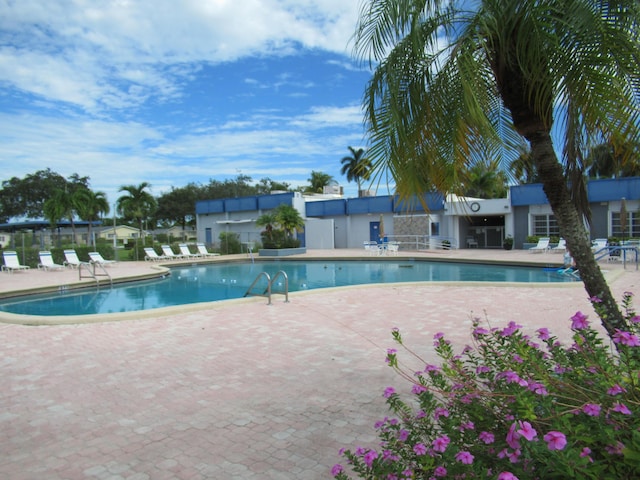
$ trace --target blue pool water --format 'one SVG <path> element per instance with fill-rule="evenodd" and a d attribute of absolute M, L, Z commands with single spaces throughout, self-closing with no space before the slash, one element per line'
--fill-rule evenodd
<path fill-rule="evenodd" d="M 311 289 L 378 283 L 441 281 L 472 282 L 568 282 L 576 279 L 539 267 L 501 266 L 455 263 L 408 261 L 373 261 L 287 261 L 215 264 L 171 268 L 171 274 L 161 279 L 76 291 L 66 291 L 55 294 L 22 297 L 0 301 L 0 311 L 33 315 L 76 315 L 136 311 L 179 305 L 241 298 L 259 274 L 264 271 L 273 278 L 278 271 L 285 271 L 288 277 L 290 292 Z M 264 290 L 267 282 L 263 279 L 257 285 L 255 291 Z M 280 277 L 273 286 L 274 291 L 280 291 L 282 287 Z"/>

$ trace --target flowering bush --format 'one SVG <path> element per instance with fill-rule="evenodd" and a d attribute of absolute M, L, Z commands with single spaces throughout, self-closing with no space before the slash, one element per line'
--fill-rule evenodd
<path fill-rule="evenodd" d="M 388 479 L 490 478 L 499 480 L 568 478 L 601 479 L 640 478 L 640 318 L 631 307 L 632 293 L 625 293 L 622 302 L 629 331 L 617 331 L 610 342 L 605 342 L 589 324 L 587 317 L 578 311 L 572 318 L 573 344 L 565 347 L 545 328 L 539 328 L 536 340 L 523 333 L 520 326 L 513 321 L 503 328 L 484 328 L 478 318 L 474 322 L 474 347 L 466 346 L 460 354 L 455 354 L 451 345 L 440 333 L 436 334 L 434 345 L 441 362 L 439 366 L 427 364 L 423 370 L 412 374 L 399 366 L 397 349 L 389 349 L 387 356 L 388 364 L 413 383 L 411 399 L 403 400 L 393 387 L 385 388 L 384 395 L 394 416 L 378 421 L 375 426 L 381 441 L 377 449 L 359 447 L 341 452 L 347 462 L 333 466 L 332 475 L 340 480 L 346 480 L 351 475 L 368 479 Z M 400 333 L 397 329 L 392 332 L 394 340 L 412 355 L 417 355 L 404 346 Z"/>

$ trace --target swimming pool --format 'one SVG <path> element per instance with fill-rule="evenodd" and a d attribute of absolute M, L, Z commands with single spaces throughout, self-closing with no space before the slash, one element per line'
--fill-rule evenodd
<path fill-rule="evenodd" d="M 0 311 L 26 315 L 56 316 L 61 315 L 66 316 L 138 311 L 173 306 L 241 298 L 260 273 L 265 271 L 273 278 L 277 272 L 282 270 L 287 274 L 290 292 L 305 290 L 366 284 L 409 282 L 529 282 L 545 283 L 572 282 L 575 278 L 537 267 L 532 267 L 402 260 L 394 261 L 278 261 L 250 263 L 222 263 L 171 268 L 171 274 L 162 279 L 135 282 L 97 289 L 67 290 L 56 294 L 23 296 L 0 301 Z M 274 285 L 274 291 L 281 291 L 283 278 L 279 276 Z M 256 285 L 265 287 L 266 281 Z"/>

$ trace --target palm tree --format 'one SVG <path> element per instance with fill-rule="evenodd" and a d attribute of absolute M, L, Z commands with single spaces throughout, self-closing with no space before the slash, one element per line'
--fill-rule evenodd
<path fill-rule="evenodd" d="M 82 207 L 86 201 L 88 189 L 83 186 L 76 186 L 71 184 L 62 189 L 58 189 L 54 190 L 50 198 L 46 200 L 43 206 L 43 212 L 52 225 L 52 227 L 56 227 L 58 222 L 64 218 L 69 220 L 72 230 L 72 243 L 76 242 L 75 216 Z"/>
<path fill-rule="evenodd" d="M 312 171 L 309 179 L 307 180 L 310 182 L 310 186 L 306 188 L 306 191 L 312 193 L 322 193 L 325 186 L 329 185 L 334 181 L 332 176 L 323 172 Z"/>
<path fill-rule="evenodd" d="M 465 196 L 489 199 L 498 198 L 505 198 L 507 195 L 507 177 L 504 171 L 500 169 L 499 162 L 496 160 L 492 161 L 480 161 L 471 166 L 465 174 L 466 178 L 463 182 L 463 192 Z"/>
<path fill-rule="evenodd" d="M 89 243 L 93 244 L 92 231 L 92 222 L 99 220 L 104 214 L 108 214 L 110 210 L 109 204 L 105 193 L 101 191 L 93 192 L 95 191 L 88 190 L 85 200 L 82 205 L 79 205 L 78 214 L 80 218 L 88 222 L 88 235 Z"/>
<path fill-rule="evenodd" d="M 370 0 L 363 5 L 355 36 L 355 53 L 376 68 L 365 92 L 364 100 L 371 143 L 368 155 L 377 171 L 389 170 L 402 197 L 433 190 L 457 193 L 462 188 L 460 173 L 480 158 L 506 156 L 505 145 L 516 145 L 522 137 L 531 148 L 531 159 L 563 236 L 578 268 L 590 299 L 600 298 L 601 321 L 610 335 L 627 325 L 592 253 L 582 218 L 589 214 L 582 163 L 582 148 L 599 135 L 636 144 L 640 135 L 640 58 L 638 54 L 640 3 L 635 0 L 620 0 L 614 3 L 603 0 L 480 0 L 474 3 L 463 0 Z M 558 158 L 552 138 L 555 118 L 564 137 L 562 163 Z"/>
<path fill-rule="evenodd" d="M 346 176 L 348 182 L 356 181 L 358 188 L 358 197 L 362 197 L 361 182 L 363 180 L 369 180 L 370 176 L 371 162 L 365 156 L 365 151 L 362 147 L 357 150 L 350 146 L 348 148 L 352 155 L 343 157 L 341 161 L 342 165 L 340 173 Z"/>
<path fill-rule="evenodd" d="M 257 218 L 255 223 L 257 227 L 265 227 L 264 234 L 265 239 L 270 243 L 274 242 L 273 241 L 273 236 L 274 226 L 277 222 L 276 214 L 269 212 L 264 214 Z"/>
<path fill-rule="evenodd" d="M 276 221 L 282 228 L 288 238 L 292 238 L 294 230 L 301 230 L 304 226 L 304 221 L 297 209 L 290 205 L 282 204 L 276 208 L 274 213 Z"/>
<path fill-rule="evenodd" d="M 640 175 L 640 165 L 637 154 L 633 152 L 634 147 L 628 144 L 620 146 L 617 150 L 615 145 L 611 142 L 607 142 L 596 145 L 590 150 L 586 160 L 588 175 L 593 178 L 615 178 L 636 176 Z"/>
<path fill-rule="evenodd" d="M 129 185 L 121 186 L 119 192 L 125 192 L 127 193 L 117 199 L 117 211 L 121 213 L 124 217 L 136 220 L 139 227 L 139 237 L 143 238 L 143 221 L 148 218 L 153 214 L 156 207 L 156 199 L 146 190 L 152 186 L 147 182 L 143 182 L 138 185 Z"/>

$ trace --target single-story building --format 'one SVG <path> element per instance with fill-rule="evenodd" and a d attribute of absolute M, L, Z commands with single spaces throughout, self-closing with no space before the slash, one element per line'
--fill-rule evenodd
<path fill-rule="evenodd" d="M 392 195 L 354 198 L 323 198 L 315 196 L 308 197 L 296 192 L 201 201 L 196 203 L 197 239 L 210 245 L 217 243 L 221 232 L 235 232 L 243 244 L 260 243 L 260 228 L 255 225 L 257 218 L 283 203 L 291 205 L 298 210 L 305 221 L 304 231 L 298 235 L 303 245 L 311 249 L 361 248 L 364 241 L 376 241 L 383 237 L 400 242 L 403 249 L 441 248 L 444 242 L 452 248 L 501 248 L 504 239 L 507 235 L 514 237 L 514 248 L 522 248 L 528 236 L 559 236 L 558 226 L 540 184 L 511 186 L 507 198 L 495 199 L 460 198 L 453 195 L 426 194 L 420 199 L 404 202 Z M 589 230 L 592 238 L 622 236 L 620 216 L 623 197 L 626 205 L 626 236 L 640 238 L 640 177 L 615 179 L 591 180 L 587 186 L 592 215 Z"/>

